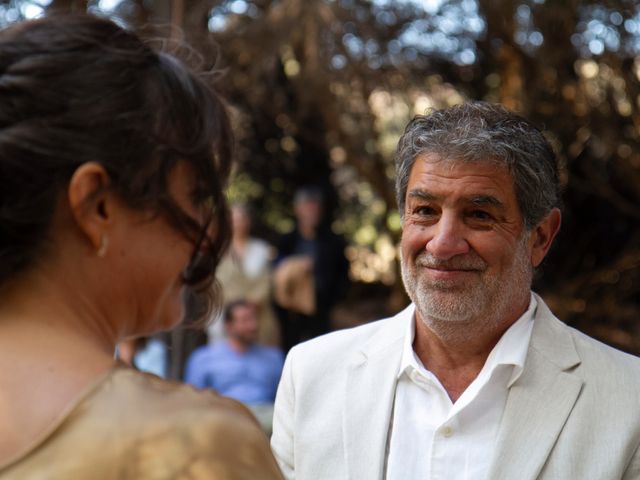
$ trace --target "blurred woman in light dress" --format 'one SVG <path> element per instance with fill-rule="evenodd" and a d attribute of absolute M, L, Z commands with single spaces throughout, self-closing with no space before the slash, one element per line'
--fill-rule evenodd
<path fill-rule="evenodd" d="M 233 479 L 248 480 L 281 478 L 263 433 L 246 409 L 234 401 L 145 374 L 114 361 L 114 348 L 122 339 L 172 328 L 184 317 L 184 294 L 210 295 L 215 270 L 229 237 L 228 216 L 223 194 L 231 156 L 231 133 L 226 112 L 215 91 L 174 57 L 151 49 L 132 33 L 107 20 L 82 15 L 47 18 L 15 25 L 0 32 L 0 479 Z"/>
<path fill-rule="evenodd" d="M 273 346 L 279 347 L 281 343 L 279 326 L 272 307 L 271 276 L 271 265 L 274 255 L 274 250 L 268 243 L 251 235 L 251 219 L 247 206 L 243 204 L 237 203 L 231 206 L 232 234 L 231 248 L 222 259 L 217 272 L 217 277 L 222 287 L 226 304 L 241 300 L 246 300 L 257 306 L 259 314 L 259 324 L 258 343 Z M 214 343 L 224 336 L 223 322 L 219 319 L 209 325 L 209 343 Z"/>

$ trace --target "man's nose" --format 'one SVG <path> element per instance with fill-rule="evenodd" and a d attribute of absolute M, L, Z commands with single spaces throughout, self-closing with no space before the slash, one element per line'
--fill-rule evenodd
<path fill-rule="evenodd" d="M 469 253 L 470 247 L 465 237 L 465 227 L 462 221 L 458 219 L 453 214 L 443 214 L 435 225 L 432 226 L 433 231 L 433 235 L 427 242 L 425 247 L 428 252 L 438 259 L 447 260 L 457 255 Z"/>

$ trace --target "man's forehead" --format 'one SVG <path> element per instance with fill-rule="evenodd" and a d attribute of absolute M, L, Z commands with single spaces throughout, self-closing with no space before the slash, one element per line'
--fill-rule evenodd
<path fill-rule="evenodd" d="M 466 203 L 481 206 L 504 206 L 516 201 L 515 184 L 510 170 L 503 164 L 493 159 L 465 160 L 456 159 L 434 154 L 423 154 L 418 157 L 414 163 L 409 176 L 405 198 L 408 202 L 421 200 L 436 201 L 443 201 L 447 198 L 455 198 L 456 203 Z"/>
<path fill-rule="evenodd" d="M 504 163 L 494 159 L 462 160 L 454 158 L 446 158 L 436 155 L 430 154 L 418 156 L 411 168 L 409 175 L 409 180 L 416 177 L 418 173 L 421 175 L 428 174 L 445 177 L 461 178 L 467 176 L 487 176 L 505 181 L 510 184 L 513 184 L 513 176 L 511 171 Z"/>
<path fill-rule="evenodd" d="M 419 164 L 427 164 L 436 166 L 444 171 L 452 171 L 465 168 L 472 169 L 479 168 L 494 169 L 505 173 L 511 176 L 511 172 L 506 162 L 498 158 L 490 156 L 484 157 L 470 154 L 463 157 L 452 154 L 425 151 L 416 155 L 412 170 Z"/>

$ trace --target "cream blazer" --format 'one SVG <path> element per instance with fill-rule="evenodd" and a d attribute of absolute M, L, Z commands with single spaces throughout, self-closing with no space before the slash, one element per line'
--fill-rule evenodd
<path fill-rule="evenodd" d="M 498 434 L 496 451 L 488 478 L 492 480 L 640 480 L 640 359 L 615 350 L 563 324 L 550 311 L 540 297 L 538 301 L 532 336 L 523 373 L 510 389 Z M 403 342 L 403 336 L 414 311 L 413 305 L 393 317 L 352 329 L 335 332 L 297 346 L 288 354 L 276 399 L 272 449 L 286 478 L 301 480 L 383 480 L 386 445 Z"/>

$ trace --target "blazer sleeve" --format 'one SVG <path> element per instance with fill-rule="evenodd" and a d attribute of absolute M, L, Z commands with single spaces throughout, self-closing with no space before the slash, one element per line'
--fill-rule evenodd
<path fill-rule="evenodd" d="M 273 433 L 271 439 L 271 448 L 282 473 L 286 480 L 292 480 L 295 478 L 294 459 L 294 439 L 295 417 L 295 392 L 292 369 L 293 358 L 290 353 L 285 361 L 275 400 L 273 423 Z"/>
<path fill-rule="evenodd" d="M 622 480 L 635 480 L 640 479 L 640 444 L 639 444 L 632 458 L 630 463 L 623 476 Z"/>

